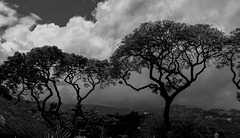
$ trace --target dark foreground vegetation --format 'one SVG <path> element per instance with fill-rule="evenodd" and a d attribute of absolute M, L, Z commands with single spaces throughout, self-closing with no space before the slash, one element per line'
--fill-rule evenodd
<path fill-rule="evenodd" d="M 235 29 L 228 35 L 208 24 L 200 24 L 190 25 L 183 23 L 166 20 L 143 23 L 131 33 L 123 38 L 109 60 L 103 60 L 88 58 L 76 54 L 64 52 L 56 46 L 50 46 L 36 47 L 25 53 L 16 52 L 0 65 L 0 95 L 6 99 L 13 102 L 17 105 L 24 100 L 35 103 L 35 107 L 28 111 L 36 121 L 43 124 L 50 129 L 47 137 L 77 137 L 84 136 L 89 138 L 104 137 L 161 137 L 165 138 L 170 137 L 213 137 L 213 134 L 220 135 L 217 137 L 238 137 L 238 133 L 233 130 L 238 130 L 238 118 L 230 116 L 226 119 L 224 111 L 218 112 L 213 111 L 191 110 L 179 107 L 175 110 L 171 109 L 172 103 L 176 97 L 190 87 L 193 83 L 197 82 L 200 75 L 209 67 L 224 68 L 228 66 L 233 75 L 232 81 L 236 88 L 240 89 L 239 69 L 240 49 L 240 29 Z M 137 91 L 148 89 L 154 94 L 161 96 L 166 103 L 163 109 L 155 112 L 133 113 L 122 115 L 118 114 L 104 115 L 93 109 L 85 108 L 83 102 L 95 91 L 96 87 L 102 88 L 118 84 L 123 84 Z M 14 116 L 26 118 L 24 114 L 18 116 L 18 111 L 9 113 L 6 111 L 12 107 L 19 109 L 21 106 L 6 105 L 2 110 L 1 124 L 9 134 L 14 133 L 21 138 L 20 127 L 8 129 L 5 127 L 4 118 L 9 122 L 9 117 Z M 71 108 L 62 109 L 62 87 L 66 87 L 70 90 L 75 92 L 77 104 Z M 147 71 L 146 79 L 148 84 L 138 87 L 130 83 L 134 72 L 140 75 L 144 69 Z M 55 96 L 57 100 L 52 104 L 50 99 Z M 240 98 L 240 93 L 237 93 L 238 101 Z M 32 133 L 38 127 L 33 127 Z M 39 137 L 46 135 L 40 131 L 41 135 Z M 228 131 L 230 127 L 232 132 Z M 210 113 L 213 115 L 205 115 Z M 14 122 L 21 124 L 17 121 Z"/>
<path fill-rule="evenodd" d="M 51 133 L 51 128 L 50 130 L 47 126 L 36 120 L 33 118 L 35 117 L 28 113 L 27 114 L 27 110 L 24 110 L 15 105 L 11 102 L 0 96 L 0 115 L 5 118 L 5 122 L 3 125 L 1 119 L 0 130 L 0 137 L 3 138 L 14 138 L 15 136 L 23 138 L 31 138 L 36 137 L 39 135 L 44 134 Z"/>
<path fill-rule="evenodd" d="M 38 138 L 54 136 L 54 138 L 62 137 L 69 138 L 74 137 L 69 133 L 76 133 L 77 136 L 84 136 L 90 138 L 105 138 L 109 137 L 116 138 L 124 137 L 133 138 L 153 138 L 151 137 L 159 138 L 163 137 L 165 130 L 163 122 L 163 118 L 158 118 L 164 113 L 162 108 L 145 111 L 134 111 L 126 113 L 125 109 L 118 109 L 118 113 L 105 114 L 97 110 L 105 111 L 110 109 L 109 107 L 103 106 L 95 106 L 98 108 L 93 108 L 89 106 L 84 107 L 84 113 L 88 121 L 84 122 L 83 118 L 78 118 L 76 124 L 78 126 L 76 130 L 74 130 L 74 126 L 72 126 L 71 119 L 74 113 L 71 109 L 74 109 L 69 106 L 61 111 L 62 118 L 64 122 L 64 127 L 54 130 L 48 126 L 48 125 L 41 116 L 39 110 L 37 112 L 36 103 L 32 102 L 22 101 L 17 106 L 13 104 L 13 101 L 10 102 L 0 96 L 1 110 L 0 108 L 0 113 L 5 119 L 5 125 L 0 125 L 0 131 L 1 137 L 12 138 L 16 136 L 19 138 Z M 187 108 L 184 106 L 175 105 L 171 107 L 171 114 L 170 118 L 172 121 L 173 128 L 169 137 L 178 138 L 190 137 L 193 138 L 211 138 L 217 133 L 220 138 L 235 138 L 240 137 L 240 110 L 231 110 L 227 111 L 220 109 L 205 110 L 198 108 Z"/>

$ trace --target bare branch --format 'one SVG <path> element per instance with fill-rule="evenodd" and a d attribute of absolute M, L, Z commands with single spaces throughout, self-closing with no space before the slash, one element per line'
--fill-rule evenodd
<path fill-rule="evenodd" d="M 99 78 L 97 82 L 94 82 L 93 78 L 92 77 L 89 73 L 88 80 L 91 83 L 92 87 L 82 99 L 84 99 L 87 98 L 92 92 L 94 90 L 96 85 L 100 83 L 101 80 Z M 90 81 L 90 80 L 92 80 Z M 93 81 L 91 82 L 91 81 Z"/>
<path fill-rule="evenodd" d="M 121 77 L 125 84 L 133 89 L 137 91 L 139 91 L 143 89 L 148 88 L 154 85 L 155 84 L 151 83 L 145 86 L 138 88 L 135 87 L 127 82 L 127 80 L 123 77 Z"/>

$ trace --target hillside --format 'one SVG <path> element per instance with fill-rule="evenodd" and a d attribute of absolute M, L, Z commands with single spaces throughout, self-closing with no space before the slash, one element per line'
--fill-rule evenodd
<path fill-rule="evenodd" d="M 5 118 L 5 125 L 0 125 L 0 137 L 15 138 L 16 135 L 17 137 L 18 138 L 32 138 L 37 136 L 41 134 L 44 134 L 50 132 L 48 128 L 42 124 L 38 123 L 37 122 L 34 118 L 25 111 L 20 109 L 16 106 L 14 105 L 10 102 L 0 96 L 0 115 Z"/>
<path fill-rule="evenodd" d="M 187 108 L 184 106 L 175 105 L 171 107 L 171 112 L 176 114 L 185 114 L 192 115 L 192 116 L 196 115 L 202 118 L 204 122 L 206 122 L 209 126 L 212 132 L 212 135 L 216 132 L 227 138 L 239 138 L 240 136 L 240 110 L 233 109 L 228 111 L 221 109 L 214 109 L 206 110 L 198 108 Z"/>
<path fill-rule="evenodd" d="M 208 125 L 209 129 L 208 134 L 212 136 L 217 132 L 222 136 L 229 138 L 233 138 L 240 137 L 240 110 L 233 109 L 228 111 L 221 109 L 214 109 L 206 110 L 199 108 L 188 108 L 184 106 L 177 105 L 173 105 L 171 108 L 172 121 L 176 120 L 179 121 L 183 120 L 187 120 L 191 122 L 191 119 L 187 117 L 200 117 L 202 121 Z M 36 103 L 34 102 L 22 101 L 18 104 L 18 108 L 7 101 L 1 99 L 0 105 L 3 105 L 0 111 L 0 115 L 6 116 L 6 122 L 10 122 L 5 126 L 10 126 L 10 130 L 8 127 L 0 129 L 0 133 L 6 131 L 7 133 L 17 135 L 13 132 L 17 131 L 20 136 L 22 132 L 32 134 L 40 133 L 37 130 L 46 129 L 42 126 L 41 129 L 38 129 L 39 124 L 38 124 L 33 120 L 31 118 L 26 112 L 31 111 L 32 107 L 36 109 Z M 113 114 L 117 113 L 119 114 L 126 115 L 133 111 L 126 108 L 118 108 L 104 105 L 96 104 L 88 104 L 83 106 L 86 108 L 93 108 L 104 115 L 109 114 Z M 142 111 L 137 111 L 140 116 L 145 112 L 149 112 L 148 117 L 155 116 L 159 119 L 161 119 L 163 111 L 163 108 L 157 108 L 159 109 L 154 109 Z M 73 108 L 76 104 L 63 104 L 61 109 L 68 109 Z M 16 129 L 13 122 L 14 122 L 20 125 Z M 27 127 L 29 122 L 31 122 L 31 129 Z M 22 126 L 24 126 L 22 130 L 16 130 Z M 175 117 L 180 115 L 181 117 L 177 120 Z M 24 110 L 20 110 L 20 108 Z M 22 120 L 21 122 L 18 120 Z M 32 132 L 27 132 L 30 131 Z"/>
<path fill-rule="evenodd" d="M 127 114 L 133 111 L 133 110 L 126 108 L 122 108 L 107 106 L 108 105 L 94 104 L 84 104 L 86 105 L 82 105 L 86 108 L 91 108 L 95 109 L 99 112 L 105 115 L 108 114 L 116 114 L 114 113 L 123 114 Z M 36 102 L 32 101 L 28 101 L 22 100 L 16 105 L 20 108 L 26 111 L 31 111 L 33 109 L 37 110 L 37 106 Z M 69 109 L 74 108 L 75 104 L 73 103 L 69 103 L 71 104 L 63 104 L 61 105 L 61 109 Z M 135 110 L 134 110 L 134 111 L 139 112 Z M 14 103 L 14 101 L 11 102 Z"/>

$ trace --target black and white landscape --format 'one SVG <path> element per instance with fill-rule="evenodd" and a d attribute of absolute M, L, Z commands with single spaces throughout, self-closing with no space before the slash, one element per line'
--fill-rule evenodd
<path fill-rule="evenodd" d="M 230 137 L 234 138 L 239 137 L 240 89 L 240 59 L 240 0 L 99 0 L 1 0 L 0 5 L 0 101 L 0 133 L 2 137 L 86 137 L 90 138 L 101 137 L 183 137 Z"/>

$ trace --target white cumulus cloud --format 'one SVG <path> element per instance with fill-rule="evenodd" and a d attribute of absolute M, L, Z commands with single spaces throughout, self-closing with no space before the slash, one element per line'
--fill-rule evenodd
<path fill-rule="evenodd" d="M 53 23 L 47 24 L 38 24 L 35 29 L 30 31 L 29 28 L 30 28 L 37 23 L 35 22 L 41 18 L 34 14 L 19 19 L 16 15 L 16 11 L 10 8 L 2 2 L 0 2 L 0 9 L 8 16 L 0 16 L 0 24 L 11 24 L 12 26 L 0 37 L 6 41 L 0 45 L 0 51 L 4 51 L 11 55 L 13 51 L 23 51 L 29 50 L 33 47 L 47 45 L 55 45 L 67 52 L 72 52 L 89 57 L 99 58 L 101 59 L 108 58 L 118 45 L 116 45 L 124 36 L 128 34 L 142 23 L 148 21 L 162 20 L 166 19 L 184 22 L 192 24 L 199 23 L 207 23 L 212 24 L 224 31 L 228 32 L 237 27 L 240 22 L 239 16 L 240 10 L 240 1 L 238 0 L 179 0 L 120 0 L 107 0 L 109 1 L 100 2 L 96 8 L 94 14 L 97 22 L 87 21 L 83 17 L 77 16 L 70 18 L 66 26 L 61 27 Z"/>
<path fill-rule="evenodd" d="M 0 1 L 0 27 L 8 25 L 11 25 L 18 20 L 16 17 L 16 11 L 8 7 L 7 4 L 2 1 Z"/>

